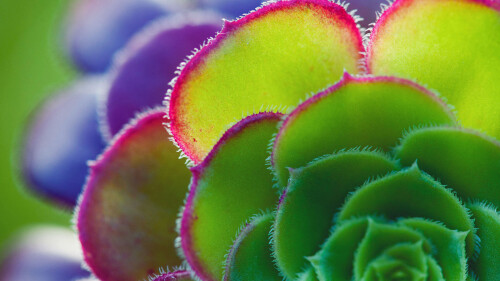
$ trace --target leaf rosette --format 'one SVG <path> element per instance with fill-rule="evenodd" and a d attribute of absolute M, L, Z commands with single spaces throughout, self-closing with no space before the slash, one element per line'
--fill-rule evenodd
<path fill-rule="evenodd" d="M 435 95 L 410 81 L 386 77 L 368 77 L 356 78 L 346 74 L 341 82 L 307 100 L 285 117 L 274 113 L 261 113 L 246 118 L 227 131 L 204 161 L 193 169 L 194 176 L 180 225 L 181 248 L 192 269 L 204 280 L 280 280 L 283 276 L 290 280 L 464 280 L 475 276 L 497 276 L 494 267 L 483 262 L 496 259 L 482 247 L 498 249 L 490 235 L 483 236 L 481 229 L 500 229 L 499 216 L 494 207 L 498 198 L 499 183 L 500 144 L 494 139 L 476 131 L 459 127 L 450 108 Z M 265 168 L 268 139 L 273 139 L 270 160 L 275 182 Z M 374 119 L 370 110 L 376 100 L 388 104 L 386 113 L 381 113 L 382 106 L 375 107 L 379 115 Z M 351 129 L 338 137 L 338 130 L 326 131 L 320 128 L 335 128 L 345 126 Z M 349 110 L 354 107 L 349 103 L 356 103 L 358 111 L 347 118 L 342 109 Z M 225 270 L 219 269 L 229 246 Z M 370 133 L 378 125 L 386 135 Z M 484 226 L 480 216 L 488 216 L 491 220 Z M 395 114 L 400 120 L 388 126 Z M 311 126 L 316 133 L 303 134 Z M 370 148 L 364 147 L 371 142 L 377 144 Z M 247 220 L 246 226 L 240 230 L 240 225 Z M 234 243 L 234 233 L 240 233 Z M 275 192 L 282 193 L 279 201 Z M 250 218 L 265 209 L 263 214 Z"/>
<path fill-rule="evenodd" d="M 500 43 L 500 6 L 496 1 L 456 0 L 398 0 L 382 13 L 369 38 L 357 25 L 357 18 L 343 6 L 326 0 L 270 1 L 255 11 L 235 21 L 227 22 L 221 32 L 182 65 L 166 100 L 167 128 L 192 167 L 188 194 L 177 221 L 178 251 L 187 264 L 192 278 L 203 280 L 296 280 L 343 281 L 498 280 L 500 276 L 500 215 L 496 209 L 500 204 L 500 154 L 499 89 L 500 57 L 497 51 Z M 156 111 L 127 127 L 93 167 L 78 216 L 78 225 L 87 261 L 95 271 L 111 280 L 119 280 L 128 274 L 143 275 L 175 253 L 168 246 L 158 255 L 159 240 L 171 238 L 174 225 L 173 211 L 180 205 L 186 171 L 179 169 L 167 176 L 160 172 L 176 153 L 172 147 L 162 154 L 167 145 L 159 134 L 160 112 Z M 106 254 L 100 249 L 112 235 L 122 235 L 127 239 L 117 239 Z M 126 261 L 122 257 L 123 249 L 136 244 L 142 241 Z M 126 233 L 139 227 L 142 231 L 135 238 Z M 157 191 L 167 182 L 172 186 L 170 191 Z M 125 167 L 125 174 L 106 163 Z M 142 168 L 156 161 L 149 171 Z"/>
<path fill-rule="evenodd" d="M 335 77 L 335 71 L 351 68 L 350 73 L 364 73 L 355 64 L 359 51 L 363 51 L 358 31 L 352 31 L 356 21 L 342 7 L 326 1 L 278 1 L 226 26 L 220 34 L 185 65 L 171 93 L 169 108 L 171 132 L 178 144 L 196 165 L 192 170 L 194 175 L 180 225 L 181 249 L 192 270 L 203 280 L 278 280 L 284 277 L 289 280 L 462 280 L 477 278 L 488 280 L 498 275 L 493 266 L 484 264 L 484 260 L 495 260 L 481 248 L 497 248 L 481 229 L 500 228 L 498 212 L 500 147 L 496 139 L 469 127 L 464 129 L 459 122 L 473 116 L 461 114 L 462 110 L 471 112 L 474 104 L 455 109 L 445 101 L 461 99 L 463 89 L 441 90 L 439 94 L 418 84 L 426 82 L 427 73 L 406 75 L 419 82 L 388 76 L 378 76 L 373 66 L 379 63 L 389 69 L 392 58 L 385 60 L 373 55 L 367 57 L 370 75 L 353 76 L 345 72 L 340 81 L 322 92 L 309 83 L 317 77 Z M 260 24 L 288 33 L 276 18 L 294 17 L 299 22 L 309 16 L 320 20 L 306 19 L 326 34 L 333 29 L 337 42 L 328 41 L 331 37 L 303 37 L 336 50 L 332 65 L 323 54 L 321 62 L 331 69 L 331 76 L 310 72 L 309 61 L 283 66 L 280 71 L 294 77 L 298 73 L 310 80 L 292 81 L 276 77 L 275 66 L 259 67 L 259 73 L 236 71 L 246 62 L 253 61 L 253 43 L 267 37 L 269 31 L 260 29 Z M 398 1 L 382 15 L 369 42 L 369 54 L 381 45 L 395 44 L 396 40 L 384 39 L 401 31 L 393 23 L 436 12 L 439 20 L 444 21 L 450 16 L 442 14 L 443 5 L 461 14 L 465 7 L 481 10 L 474 18 L 494 16 L 498 21 L 498 12 L 492 4 L 469 1 Z M 227 130 L 209 153 L 204 152 L 220 127 L 231 125 L 232 113 L 251 99 L 272 108 L 274 99 L 282 99 L 285 104 L 295 89 L 320 92 L 306 99 L 282 116 L 271 112 L 252 114 Z M 275 55 L 277 63 L 299 53 L 302 47 L 274 34 L 275 47 L 286 45 L 286 55 L 281 55 L 283 48 L 268 50 L 257 56 Z M 450 36 L 442 26 L 426 26 L 425 36 Z M 268 76 L 274 77 L 273 86 L 288 81 L 291 88 L 272 88 Z M 487 213 L 493 216 L 486 227 L 477 218 Z M 494 125 L 484 122 L 473 127 L 487 131 Z M 271 139 L 269 160 L 262 154 Z M 264 98 L 260 97 L 262 82 L 269 90 Z M 314 61 L 321 51 L 310 51 L 309 58 Z M 209 112 L 226 106 L 224 113 L 216 115 Z M 408 46 L 408 60 L 415 57 L 412 46 Z M 293 31 L 299 33 L 309 29 L 302 24 Z M 276 193 L 269 194 L 271 187 L 281 196 L 277 204 Z M 488 94 L 484 98 L 497 101 L 498 97 Z M 499 30 L 478 23 L 478 28 Z M 495 45 L 499 42 L 495 39 L 483 44 Z M 262 170 L 266 162 L 272 173 Z M 339 61 L 339 50 L 347 50 Z M 445 57 L 450 65 L 454 58 Z M 202 125 L 211 121 L 213 126 Z M 466 74 L 452 73 L 457 77 Z"/>

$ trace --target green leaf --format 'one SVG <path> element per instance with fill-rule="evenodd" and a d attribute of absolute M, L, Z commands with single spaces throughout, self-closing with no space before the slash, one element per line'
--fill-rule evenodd
<path fill-rule="evenodd" d="M 162 109 L 148 113 L 128 125 L 115 139 L 102 155 L 91 166 L 90 173 L 77 214 L 77 227 L 86 262 L 99 279 L 112 280 L 141 280 L 156 272 L 157 269 L 166 265 L 175 266 L 181 265 L 181 260 L 177 255 L 174 243 L 176 237 L 175 224 L 178 212 L 183 202 L 189 183 L 190 174 L 182 160 L 178 159 L 177 148 L 168 140 L 168 136 L 163 128 L 164 114 Z"/>
<path fill-rule="evenodd" d="M 422 234 L 408 227 L 378 223 L 373 221 L 369 221 L 367 230 L 365 235 L 358 247 L 353 261 L 354 265 L 354 272 L 355 280 L 361 280 L 369 267 L 373 264 L 378 272 L 382 271 L 385 277 L 388 264 L 378 269 L 376 268 L 380 258 L 386 256 L 381 260 L 386 262 L 388 257 L 406 262 L 404 264 L 424 274 L 427 270 L 427 265 L 425 256 L 430 253 L 431 247 Z M 411 242 L 411 245 L 406 244 Z M 393 265 L 388 266 L 393 268 Z"/>
<path fill-rule="evenodd" d="M 388 277 L 399 275 L 398 270 L 403 269 L 404 274 L 418 277 L 427 276 L 427 280 L 443 281 L 440 265 L 433 258 L 435 247 L 430 239 L 416 227 L 409 227 L 400 222 L 396 223 L 389 223 L 379 218 L 362 217 L 341 222 L 335 226 L 330 237 L 326 241 L 319 252 L 312 257 L 308 258 L 315 269 L 320 281 L 382 280 L 394 280 Z M 457 233 L 450 230 L 446 232 L 441 230 L 442 225 L 420 219 L 411 219 L 408 223 L 414 222 L 423 229 L 432 228 L 431 224 L 438 229 L 437 233 L 448 235 Z M 464 279 L 446 279 L 456 281 L 461 281 Z M 465 235 L 462 235 L 462 246 L 465 246 L 463 242 Z M 444 236 L 441 240 L 447 240 Z M 357 274 L 355 279 L 353 274 Z M 436 234 L 431 232 L 432 236 Z"/>
<path fill-rule="evenodd" d="M 439 223 L 433 222 L 420 218 L 410 218 L 408 219 L 404 219 L 398 222 L 400 225 L 404 225 L 420 232 L 426 237 L 435 248 L 434 258 L 436 259 L 431 262 L 437 264 L 437 267 L 430 265 L 429 269 L 438 276 L 444 276 L 437 279 L 443 278 L 446 280 L 456 280 L 458 281 L 466 279 L 467 259 L 465 251 L 465 240 L 467 236 L 467 232 L 460 232 L 446 228 L 445 226 Z M 440 271 L 436 271 L 438 267 Z"/>
<path fill-rule="evenodd" d="M 366 281 L 387 281 L 400 280 L 423 281 L 427 281 L 427 273 L 419 270 L 408 265 L 400 260 L 396 260 L 384 257 L 383 257 L 372 263 L 363 276 L 361 280 Z M 425 257 L 422 258 L 425 260 Z"/>
<path fill-rule="evenodd" d="M 426 256 L 428 253 L 424 249 L 423 244 L 423 240 L 412 243 L 400 243 L 393 246 L 387 249 L 383 253 L 383 259 L 387 261 L 392 260 L 399 260 L 404 263 L 407 267 L 413 268 L 417 271 L 422 273 L 426 275 L 427 267 L 428 265 Z M 380 273 L 385 276 L 384 272 L 391 271 L 389 270 L 395 266 L 390 266 L 388 262 L 383 265 L 375 266 Z M 372 264 L 377 262 L 375 260 Z M 388 237 L 384 237 L 384 241 L 385 239 Z"/>
<path fill-rule="evenodd" d="M 315 272 L 313 267 L 309 267 L 307 270 L 299 274 L 299 275 L 296 280 L 297 281 L 318 281 L 318 279 Z"/>
<path fill-rule="evenodd" d="M 367 230 L 370 219 L 366 218 L 361 218 L 359 219 L 348 220 L 336 225 L 331 235 L 322 246 L 320 251 L 312 257 L 308 258 L 315 270 L 320 281 L 351 281 L 353 277 L 354 261 L 355 253 Z"/>
<path fill-rule="evenodd" d="M 288 167 L 297 168 L 303 166 L 315 158 L 341 149 L 370 146 L 382 149 L 386 151 L 397 144 L 404 131 L 414 126 L 419 126 L 427 124 L 455 124 L 454 117 L 447 106 L 432 93 L 409 81 L 390 77 L 369 77 L 355 78 L 346 74 L 340 83 L 325 91 L 309 99 L 302 104 L 287 117 L 274 143 L 272 162 L 281 186 L 285 187 L 288 177 Z"/>
<path fill-rule="evenodd" d="M 436 90 L 457 108 L 459 121 L 466 127 L 481 129 L 495 137 L 500 138 L 500 81 L 499 77 L 500 69 L 500 5 L 494 1 L 423 0 L 419 1 L 407 0 L 399 0 L 384 13 L 375 26 L 369 45 L 368 56 L 368 68 L 373 75 L 394 75 L 414 79 Z M 496 4 L 496 8 L 487 6 Z"/>
<path fill-rule="evenodd" d="M 443 275 L 442 269 L 435 259 L 431 257 L 428 257 L 428 281 L 446 281 L 446 280 Z M 450 280 L 455 280 L 460 281 L 465 279 L 447 279 Z M 461 270 L 459 271 L 464 271 L 462 270 Z"/>
<path fill-rule="evenodd" d="M 297 274 L 301 272 L 307 263 L 303 256 L 311 256 L 319 250 L 321 244 L 328 238 L 334 215 L 343 204 L 348 193 L 353 191 L 367 180 L 379 176 L 383 176 L 391 171 L 399 169 L 399 165 L 382 153 L 377 152 L 353 150 L 326 156 L 314 161 L 303 168 L 292 170 L 289 186 L 281 198 L 276 217 L 273 235 L 273 247 L 277 263 L 284 275 L 291 279 L 295 278 Z"/>
<path fill-rule="evenodd" d="M 491 202 L 496 206 L 500 206 L 500 144 L 496 140 L 474 131 L 460 128 L 437 127 L 415 130 L 405 136 L 401 144 L 396 150 L 395 156 L 400 159 L 403 165 L 410 165 L 416 161 L 421 169 L 439 179 L 441 183 L 450 187 L 464 200 L 476 199 L 481 201 L 485 200 Z"/>
<path fill-rule="evenodd" d="M 272 281 L 273 280 L 279 281 L 283 280 L 276 268 L 272 256 L 271 249 L 269 245 L 269 234 L 274 220 L 274 216 L 271 212 L 267 214 L 259 215 L 252 219 L 243 229 L 239 235 L 229 253 L 226 264 L 226 269 L 223 280 L 226 281 L 237 281 L 260 280 Z"/>
<path fill-rule="evenodd" d="M 499 241 L 500 233 L 500 215 L 496 209 L 489 205 L 478 203 L 468 205 L 473 215 L 478 231 L 477 233 L 481 242 L 481 249 L 478 257 L 472 264 L 472 271 L 479 277 L 478 280 L 485 281 L 490 281 L 499 280 L 500 276 L 500 239 Z"/>
<path fill-rule="evenodd" d="M 365 185 L 359 189 L 349 198 L 339 214 L 338 219 L 340 221 L 349 219 L 358 216 L 364 216 L 376 214 L 385 216 L 390 219 L 420 217 L 442 222 L 448 228 L 465 232 L 468 232 L 467 243 L 467 250 L 469 257 L 475 252 L 475 236 L 474 225 L 469 215 L 468 210 L 452 192 L 433 179 L 429 176 L 421 172 L 418 167 L 415 165 L 410 168 L 374 181 Z"/>
<path fill-rule="evenodd" d="M 190 191 L 182 217 L 180 231 L 182 249 L 190 266 L 202 280 L 221 280 L 226 253 L 231 247 L 240 227 L 253 215 L 260 211 L 273 208 L 278 200 L 278 195 L 273 187 L 271 172 L 266 168 L 267 148 L 269 141 L 276 130 L 277 124 L 281 116 L 274 113 L 261 113 L 244 119 L 228 130 L 204 161 L 199 165 L 192 169 L 193 175 Z"/>
<path fill-rule="evenodd" d="M 288 107 L 294 107 L 311 92 L 316 92 L 338 81 L 345 69 L 353 73 L 359 73 L 359 63 L 364 49 L 361 36 L 352 17 L 340 6 L 328 0 L 295 0 L 291 1 L 275 1 L 234 22 L 226 22 L 222 31 L 196 54 L 183 68 L 170 95 L 170 105 L 169 114 L 171 130 L 175 140 L 182 149 L 196 164 L 204 158 L 231 123 L 253 113 L 264 109 L 280 107 L 282 112 Z"/>

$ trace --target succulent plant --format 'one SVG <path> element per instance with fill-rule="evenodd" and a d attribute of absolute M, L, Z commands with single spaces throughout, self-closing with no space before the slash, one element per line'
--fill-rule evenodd
<path fill-rule="evenodd" d="M 168 100 L 169 127 L 174 140 L 194 164 L 192 182 L 179 227 L 181 249 L 191 269 L 202 280 L 353 280 L 494 280 L 500 278 L 497 265 L 499 248 L 493 237 L 500 231 L 499 200 L 500 145 L 497 139 L 500 86 L 496 78 L 500 72 L 500 58 L 496 51 L 500 45 L 499 2 L 436 0 L 398 0 L 384 11 L 368 37 L 356 29 L 356 18 L 349 15 L 343 7 L 327 1 L 276 1 L 235 22 L 227 23 L 221 33 L 186 64 L 174 84 Z M 242 113 L 276 108 L 285 115 L 266 113 L 251 115 L 224 133 L 225 129 Z M 320 89 L 338 80 L 344 71 L 341 81 L 324 90 Z M 307 98 L 304 93 L 319 93 Z M 266 166 L 266 150 L 270 156 Z"/>
<path fill-rule="evenodd" d="M 162 104 L 164 94 L 168 89 L 168 83 L 175 75 L 175 70 L 178 64 L 207 38 L 218 32 L 222 21 L 218 13 L 206 11 L 196 11 L 171 14 L 152 21 L 140 31 L 136 33 L 115 58 L 109 72 L 104 75 L 94 75 L 81 78 L 55 97 L 51 96 L 32 116 L 31 124 L 26 131 L 22 156 L 22 172 L 25 180 L 30 188 L 50 201 L 70 210 L 75 207 L 88 173 L 87 161 L 94 160 L 103 150 L 115 134 L 140 112 L 146 108 L 153 108 Z M 76 4 L 89 9 L 98 9 L 93 5 L 124 5 L 120 9 L 114 10 L 109 7 L 100 13 L 106 14 L 110 13 L 117 17 L 110 16 L 103 19 L 96 15 L 97 21 L 105 21 L 103 29 L 111 29 L 120 27 L 122 9 L 128 9 L 132 2 L 141 2 L 136 0 L 129 0 L 121 4 L 115 0 L 98 1 L 82 0 Z M 151 5 L 150 0 L 136 5 Z M 94 23 L 82 22 L 85 27 Z"/>
<path fill-rule="evenodd" d="M 100 280 L 139 280 L 149 276 L 155 280 L 233 280 L 406 281 L 435 280 L 458 281 L 494 281 L 500 279 L 500 163 L 500 3 L 496 0 L 397 0 L 386 7 L 372 28 L 366 30 L 358 24 L 359 18 L 343 4 L 324 0 L 284 0 L 267 2 L 254 11 L 234 21 L 226 21 L 222 30 L 180 66 L 165 100 L 165 106 L 143 112 L 117 133 L 102 154 L 90 166 L 90 173 L 78 206 L 75 219 L 86 263 Z M 116 104 L 108 94 L 108 106 Z M 174 267 L 170 273 L 158 268 Z M 187 161 L 179 159 L 178 148 Z"/>
<path fill-rule="evenodd" d="M 175 75 L 175 71 L 178 65 L 192 50 L 200 45 L 207 38 L 214 35 L 220 28 L 222 21 L 219 14 L 206 11 L 200 11 L 178 15 L 174 15 L 155 21 L 135 36 L 131 40 L 116 58 L 111 75 L 111 82 L 103 100 L 102 109 L 106 120 L 102 123 L 104 132 L 108 139 L 115 135 L 129 120 L 134 118 L 136 113 L 140 112 L 146 108 L 151 108 L 161 104 L 165 93 L 168 89 L 168 83 Z"/>

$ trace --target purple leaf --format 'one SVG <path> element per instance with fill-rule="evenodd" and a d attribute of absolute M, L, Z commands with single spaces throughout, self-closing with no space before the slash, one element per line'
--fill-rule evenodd
<path fill-rule="evenodd" d="M 30 189 L 46 198 L 68 207 L 74 206 L 81 191 L 88 171 L 87 161 L 92 160 L 101 152 L 105 145 L 99 130 L 97 114 L 97 103 L 98 95 L 103 85 L 101 78 L 89 78 L 80 81 L 55 96 L 48 99 L 32 116 L 32 120 L 25 135 L 21 161 L 22 167 L 22 173 Z"/>
<path fill-rule="evenodd" d="M 175 72 L 180 63 L 196 48 L 221 29 L 222 21 L 220 16 L 212 13 L 197 12 L 185 15 L 174 16 L 159 20 L 141 32 L 133 38 L 116 61 L 117 65 L 113 66 L 113 77 L 108 95 L 105 101 L 104 110 L 106 128 L 104 129 L 107 135 L 114 135 L 138 112 L 161 105 L 169 86 L 169 82 L 176 76 Z"/>
<path fill-rule="evenodd" d="M 67 24 L 66 35 L 66 46 L 71 57 L 76 65 L 82 70 L 86 72 L 103 72 L 107 70 L 116 51 L 122 48 L 129 39 L 137 32 L 153 20 L 162 16 L 168 13 L 168 8 L 159 1 L 147 0 L 80 0 L 75 2 L 70 12 Z"/>

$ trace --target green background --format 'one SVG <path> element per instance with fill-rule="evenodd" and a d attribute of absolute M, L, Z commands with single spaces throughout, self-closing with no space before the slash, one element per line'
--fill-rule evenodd
<path fill-rule="evenodd" d="M 77 75 L 65 57 L 62 45 L 62 35 L 64 16 L 68 1 L 50 0 L 0 0 L 0 138 L 0 248 L 6 248 L 23 228 L 37 224 L 56 224 L 70 226 L 71 214 L 59 211 L 48 204 L 37 199 L 24 188 L 16 167 L 21 137 L 25 125 L 29 120 L 29 113 L 46 98 L 72 81 Z"/>

